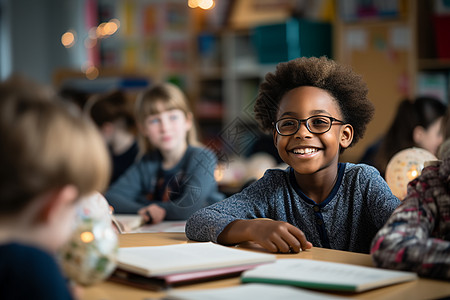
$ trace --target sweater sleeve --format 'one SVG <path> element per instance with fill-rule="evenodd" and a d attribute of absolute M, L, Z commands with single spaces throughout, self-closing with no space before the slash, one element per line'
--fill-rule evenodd
<path fill-rule="evenodd" d="M 193 214 L 188 220 L 186 226 L 186 235 L 189 239 L 199 241 L 211 241 L 217 243 L 217 239 L 220 234 L 227 225 L 236 220 L 241 219 L 270 218 L 271 207 L 273 206 L 274 199 L 273 192 L 283 184 L 278 183 L 278 187 L 274 182 L 276 181 L 271 179 L 270 169 L 262 178 L 249 186 L 239 193 L 235 194 L 228 198 L 215 204 L 202 209 Z"/>
<path fill-rule="evenodd" d="M 153 201 L 153 202 L 166 210 L 166 220 L 186 220 L 196 211 L 211 204 L 216 201 L 223 198 L 218 191 L 217 184 L 214 177 L 214 173 L 217 162 L 216 156 L 210 150 L 201 148 L 195 148 L 191 155 L 187 160 L 187 165 L 185 168 L 185 176 L 181 183 L 181 192 L 178 194 L 171 194 L 169 202 Z"/>
<path fill-rule="evenodd" d="M 141 160 L 137 163 L 131 166 L 105 193 L 105 197 L 116 213 L 121 213 L 136 214 L 139 209 L 151 203 L 145 198 L 149 191 L 149 189 L 152 185 L 151 182 L 155 180 L 156 169 L 156 165 Z"/>
<path fill-rule="evenodd" d="M 373 260 L 376 266 L 385 268 L 414 271 L 423 276 L 446 279 L 450 279 L 450 241 L 438 238 L 433 235 L 438 217 L 438 211 L 435 199 L 425 190 L 434 190 L 434 195 L 438 191 L 429 187 L 428 183 L 426 184 L 417 179 L 410 183 L 407 197 L 406 197 L 401 206 L 397 208 L 383 228 L 379 231 L 373 240 L 371 248 L 371 252 Z"/>

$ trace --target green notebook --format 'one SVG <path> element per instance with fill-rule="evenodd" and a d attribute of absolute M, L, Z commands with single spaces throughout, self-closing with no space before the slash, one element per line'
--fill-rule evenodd
<path fill-rule="evenodd" d="M 274 263 L 259 266 L 251 270 L 245 271 L 241 276 L 241 281 L 245 283 L 251 282 L 256 283 L 266 283 L 288 285 L 316 289 L 335 291 L 360 292 L 381 287 L 417 279 L 417 274 L 412 272 L 387 270 L 347 264 L 319 261 L 304 259 L 279 259 Z"/>

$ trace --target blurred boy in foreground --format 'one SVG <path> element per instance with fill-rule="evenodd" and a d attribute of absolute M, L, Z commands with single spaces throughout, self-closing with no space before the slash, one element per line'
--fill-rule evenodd
<path fill-rule="evenodd" d="M 12 82 L 0 83 L 0 278 L 0 299 L 72 299 L 73 296 L 54 258 L 54 254 L 67 240 L 72 233 L 78 199 L 95 191 L 102 191 L 109 181 L 110 164 L 108 154 L 103 141 L 93 125 L 79 115 L 74 115 L 44 93 L 29 91 L 36 86 L 26 85 L 21 88 L 14 87 Z"/>

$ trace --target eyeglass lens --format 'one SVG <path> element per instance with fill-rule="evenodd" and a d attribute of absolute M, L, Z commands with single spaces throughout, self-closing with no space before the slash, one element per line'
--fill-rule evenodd
<path fill-rule="evenodd" d="M 292 118 L 292 119 L 288 118 L 280 120 L 275 124 L 279 133 L 283 135 L 290 135 L 296 133 L 300 126 L 300 122 L 306 122 L 307 129 L 312 133 L 323 133 L 329 130 L 331 126 L 332 121 L 329 117 L 321 116 L 313 116 L 305 120 L 300 120 Z"/>

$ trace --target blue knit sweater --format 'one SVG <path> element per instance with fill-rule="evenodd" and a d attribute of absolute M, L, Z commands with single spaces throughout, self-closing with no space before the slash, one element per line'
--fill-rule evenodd
<path fill-rule="evenodd" d="M 155 151 L 146 155 L 139 161 L 130 167 L 106 192 L 105 197 L 116 213 L 123 213 L 134 214 L 141 208 L 155 203 L 166 210 L 166 220 L 186 220 L 191 214 L 199 209 L 212 204 L 225 198 L 218 190 L 217 184 L 214 178 L 214 171 L 217 161 L 216 157 L 211 151 L 204 148 L 194 147 L 189 146 L 183 157 L 177 165 L 172 170 L 162 170 L 161 164 L 162 159 L 159 153 Z M 159 199 L 152 199 L 157 189 L 157 181 L 162 178 L 170 185 L 176 185 L 178 190 L 172 190 L 167 201 L 164 202 Z"/>
<path fill-rule="evenodd" d="M 267 218 L 284 221 L 294 225 L 304 232 L 308 240 L 316 247 L 323 247 L 356 252 L 369 253 L 370 245 L 372 239 L 376 233 L 384 224 L 400 202 L 391 192 L 387 184 L 376 169 L 370 166 L 362 164 L 340 163 L 338 169 L 338 179 L 332 191 L 324 202 L 317 204 L 303 193 L 296 182 L 293 169 L 289 167 L 285 170 L 268 170 L 262 178 L 239 193 L 197 212 L 189 218 L 186 227 L 186 234 L 189 239 L 200 241 L 210 241 L 217 242 L 217 238 L 224 228 L 233 221 L 240 219 Z"/>

